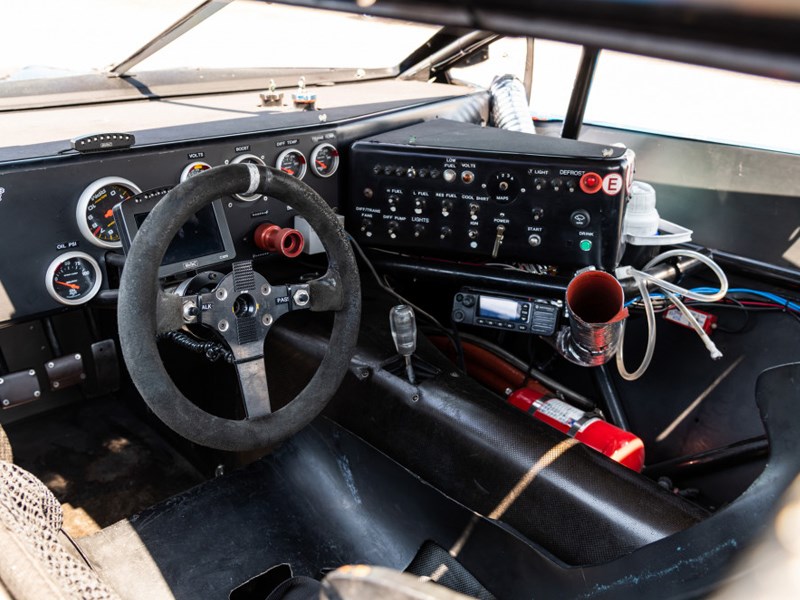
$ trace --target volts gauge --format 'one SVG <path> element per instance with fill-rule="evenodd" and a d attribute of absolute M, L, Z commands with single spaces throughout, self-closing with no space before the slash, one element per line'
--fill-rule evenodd
<path fill-rule="evenodd" d="M 87 302 L 96 295 L 102 284 L 102 273 L 96 260 L 86 253 L 74 251 L 60 255 L 49 266 L 46 273 L 45 285 L 48 292 L 59 303 L 67 305 L 78 305 Z"/>
<path fill-rule="evenodd" d="M 95 245 L 106 248 L 118 248 L 122 246 L 119 235 L 119 228 L 113 214 L 113 207 L 117 204 L 128 199 L 141 192 L 140 188 L 129 180 L 119 177 L 105 177 L 90 184 L 81 194 L 76 209 L 76 216 L 79 230 L 86 239 Z"/>
<path fill-rule="evenodd" d="M 193 162 L 187 165 L 183 170 L 180 177 L 180 182 L 184 182 L 188 179 L 205 171 L 211 169 L 210 165 L 204 162 L 196 161 L 198 162 Z"/>
<path fill-rule="evenodd" d="M 312 151 L 310 159 L 311 164 L 311 168 L 315 175 L 325 178 L 332 176 L 338 168 L 339 164 L 339 152 L 334 146 L 328 143 L 324 143 L 319 145 Z"/>
<path fill-rule="evenodd" d="M 278 157 L 276 161 L 276 167 L 282 171 L 298 179 L 302 179 L 306 173 L 307 167 L 307 162 L 305 157 L 299 150 L 293 149 L 289 149 L 282 152 Z"/>

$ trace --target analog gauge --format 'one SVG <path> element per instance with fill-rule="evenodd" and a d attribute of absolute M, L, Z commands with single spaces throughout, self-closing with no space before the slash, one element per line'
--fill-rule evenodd
<path fill-rule="evenodd" d="M 101 270 L 96 260 L 84 252 L 68 252 L 57 257 L 47 269 L 45 282 L 48 293 L 57 301 L 66 305 L 76 305 L 84 303 L 93 298 L 100 289 L 102 278 Z"/>
<path fill-rule="evenodd" d="M 311 166 L 312 170 L 317 176 L 325 178 L 332 176 L 338 168 L 339 164 L 339 152 L 332 144 L 325 143 L 316 147 L 311 154 Z"/>
<path fill-rule="evenodd" d="M 183 170 L 180 177 L 180 182 L 184 182 L 188 179 L 205 171 L 211 169 L 210 165 L 204 162 L 198 162 L 193 162 L 187 165 Z"/>
<path fill-rule="evenodd" d="M 282 171 L 298 179 L 302 179 L 306 173 L 307 165 L 305 156 L 298 150 L 290 149 L 282 152 L 278 157 L 276 161 L 276 167 Z"/>
<path fill-rule="evenodd" d="M 252 164 L 260 166 L 266 166 L 264 161 L 256 155 L 250 154 L 242 154 L 231 160 L 231 164 L 236 164 L 240 163 L 247 164 Z M 263 195 L 256 193 L 251 194 L 235 194 L 234 197 L 245 202 L 252 202 L 260 199 Z"/>
<path fill-rule="evenodd" d="M 113 213 L 113 206 L 141 192 L 140 188 L 130 181 L 119 177 L 107 177 L 95 181 L 82 192 L 78 202 L 76 213 L 79 228 L 84 237 L 97 246 L 108 248 L 116 248 L 121 247 L 119 232 Z"/>

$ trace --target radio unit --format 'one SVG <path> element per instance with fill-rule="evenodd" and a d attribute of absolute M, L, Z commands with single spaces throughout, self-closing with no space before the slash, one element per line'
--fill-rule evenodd
<path fill-rule="evenodd" d="M 498 329 L 550 336 L 555 333 L 563 303 L 559 300 L 516 297 L 487 291 L 474 290 L 467 288 L 455 294 L 451 316 L 455 323 L 488 327 Z"/>
<path fill-rule="evenodd" d="M 523 133 L 445 120 L 434 120 L 375 136 L 353 144 L 351 153 L 350 202 L 347 215 L 351 230 L 362 245 L 402 249 L 420 254 L 479 257 L 488 260 L 505 260 L 577 268 L 593 265 L 609 269 L 616 267 L 623 249 L 621 235 L 624 210 L 633 175 L 633 152 L 627 149 Z"/>

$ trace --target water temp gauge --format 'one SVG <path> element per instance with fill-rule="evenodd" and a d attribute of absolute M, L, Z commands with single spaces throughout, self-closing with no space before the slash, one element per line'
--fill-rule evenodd
<path fill-rule="evenodd" d="M 45 283 L 48 293 L 57 301 L 66 305 L 76 305 L 85 303 L 95 296 L 101 287 L 102 275 L 99 265 L 91 256 L 82 252 L 73 251 L 61 255 L 54 260 L 47 269 Z"/>
<path fill-rule="evenodd" d="M 310 161 L 312 170 L 317 176 L 325 178 L 332 176 L 338 168 L 339 164 L 339 152 L 334 146 L 328 143 L 318 145 L 312 152 Z"/>
<path fill-rule="evenodd" d="M 140 188 L 129 180 L 119 177 L 106 177 L 91 183 L 82 193 L 77 203 L 76 214 L 79 230 L 86 239 L 97 246 L 108 248 L 118 248 L 122 246 L 119 235 L 119 228 L 113 214 L 113 207 L 117 204 L 132 197 L 141 192 Z"/>
<path fill-rule="evenodd" d="M 306 158 L 299 150 L 293 149 L 289 149 L 282 152 L 278 157 L 276 161 L 276 167 L 282 171 L 298 179 L 302 179 L 306 173 L 307 165 Z"/>

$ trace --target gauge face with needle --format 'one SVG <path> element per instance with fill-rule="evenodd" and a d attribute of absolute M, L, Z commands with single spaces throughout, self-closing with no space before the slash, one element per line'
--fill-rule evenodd
<path fill-rule="evenodd" d="M 302 179 L 306 172 L 307 166 L 306 157 L 298 150 L 294 149 L 290 149 L 282 152 L 278 157 L 276 161 L 276 167 L 282 171 L 298 179 Z"/>
<path fill-rule="evenodd" d="M 99 266 L 95 259 L 82 252 L 68 252 L 57 257 L 48 267 L 45 282 L 48 293 L 58 302 L 67 305 L 83 304 L 96 295 L 100 288 L 102 280 L 102 274 Z"/>
<path fill-rule="evenodd" d="M 79 229 L 86 239 L 99 247 L 114 248 L 121 247 L 119 232 L 113 213 L 113 206 L 141 192 L 140 188 L 128 180 L 118 177 L 107 177 L 98 180 L 89 185 L 82 193 L 78 202 L 76 213 Z"/>
<path fill-rule="evenodd" d="M 334 146 L 328 143 L 324 143 L 316 147 L 311 154 L 311 167 L 313 171 L 317 176 L 325 178 L 332 176 L 336 171 L 339 165 L 339 152 Z"/>

